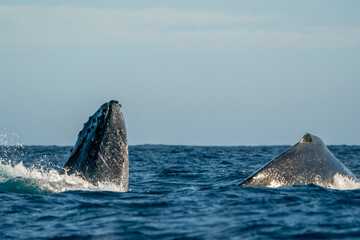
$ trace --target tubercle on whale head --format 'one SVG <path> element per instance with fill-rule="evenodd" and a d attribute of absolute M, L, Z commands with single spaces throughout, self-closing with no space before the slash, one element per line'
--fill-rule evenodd
<path fill-rule="evenodd" d="M 99 127 L 102 129 L 107 126 L 109 125 L 105 120 L 112 109 L 117 109 L 121 111 L 120 109 L 122 108 L 121 104 L 119 104 L 119 102 L 115 100 L 111 100 L 111 101 L 105 103 L 91 116 L 89 116 L 88 121 L 83 124 L 83 128 L 78 134 L 78 140 L 75 145 L 75 149 L 83 140 L 81 140 L 90 136 L 88 135 L 93 135 L 94 133 L 97 129 Z"/>

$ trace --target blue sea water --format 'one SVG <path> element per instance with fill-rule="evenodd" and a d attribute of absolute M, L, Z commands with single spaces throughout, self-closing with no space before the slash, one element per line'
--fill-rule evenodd
<path fill-rule="evenodd" d="M 334 190 L 314 185 L 282 188 L 242 187 L 236 185 L 243 179 L 290 146 L 265 146 L 211 147 L 151 145 L 129 146 L 130 171 L 129 192 L 124 192 L 109 183 L 97 187 L 73 176 L 58 175 L 58 171 L 68 158 L 70 147 L 47 146 L 0 146 L 0 239 L 360 239 L 360 185 L 340 179 Z M 357 176 L 360 177 L 360 146 L 329 146 L 330 150 Z"/>

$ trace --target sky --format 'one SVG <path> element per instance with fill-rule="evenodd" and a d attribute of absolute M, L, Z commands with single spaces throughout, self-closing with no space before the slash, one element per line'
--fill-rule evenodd
<path fill-rule="evenodd" d="M 0 143 L 22 143 L 28 145 L 74 145 L 84 122 L 104 103 L 113 99 L 118 100 L 122 105 L 127 128 L 129 145 L 149 144 L 200 145 L 294 145 L 307 131 L 318 136 L 327 144 L 360 145 L 360 112 L 357 107 L 360 102 L 360 1 L 336 1 L 332 0 L 308 1 L 241 1 L 237 0 L 221 1 L 202 0 L 194 1 L 94 1 L 90 0 L 82 1 L 14 1 L 2 0 L 0 6 Z"/>

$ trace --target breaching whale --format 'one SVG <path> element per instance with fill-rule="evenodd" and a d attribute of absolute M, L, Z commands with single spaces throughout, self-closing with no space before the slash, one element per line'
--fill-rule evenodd
<path fill-rule="evenodd" d="M 252 186 L 275 187 L 283 187 L 297 185 L 302 185 L 315 184 L 325 187 L 329 187 L 334 184 L 334 179 L 335 175 L 340 175 L 356 182 L 358 182 L 358 180 L 351 171 L 332 154 L 320 138 L 310 134 L 306 133 L 300 141 L 261 168 L 238 185 L 243 186 Z"/>
<path fill-rule="evenodd" d="M 89 119 L 84 125 L 83 129 L 79 133 L 77 141 L 68 160 L 62 169 L 62 173 L 67 173 L 68 175 L 75 174 L 90 182 L 95 185 L 101 182 L 110 182 L 115 184 L 126 192 L 128 188 L 129 166 L 127 136 L 124 118 L 121 111 L 121 105 L 116 101 L 113 100 L 102 105 Z"/>

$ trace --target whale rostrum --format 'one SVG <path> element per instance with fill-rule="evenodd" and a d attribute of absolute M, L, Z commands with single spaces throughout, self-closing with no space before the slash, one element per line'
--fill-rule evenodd
<path fill-rule="evenodd" d="M 102 105 L 89 119 L 84 125 L 83 129 L 79 133 L 77 141 L 68 160 L 62 169 L 62 173 L 67 173 L 68 175 L 75 174 L 90 182 L 95 185 L 99 183 L 106 182 L 114 183 L 125 191 L 128 189 L 129 167 L 127 136 L 124 118 L 121 111 L 121 105 L 116 101 L 113 100 Z"/>
<path fill-rule="evenodd" d="M 314 184 L 326 187 L 333 185 L 335 175 L 340 175 L 356 182 L 358 182 L 358 180 L 350 170 L 332 154 L 320 138 L 310 134 L 311 133 L 306 133 L 300 141 L 261 168 L 253 174 L 244 180 L 238 185 L 243 186 L 252 186 L 275 187 L 284 187 L 296 185 L 303 185 Z"/>

